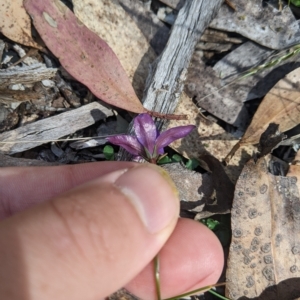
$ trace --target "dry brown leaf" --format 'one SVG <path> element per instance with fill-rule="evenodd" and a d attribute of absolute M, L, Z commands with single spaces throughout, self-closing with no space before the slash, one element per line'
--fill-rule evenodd
<path fill-rule="evenodd" d="M 31 35 L 31 20 L 23 6 L 23 0 L 0 0 L 0 26 L 2 34 L 8 38 L 18 43 L 35 48 L 42 49 L 42 47 L 34 41 Z"/>
<path fill-rule="evenodd" d="M 109 45 L 117 56 L 126 72 L 139 98 L 142 99 L 143 92 L 150 65 L 155 59 L 156 55 L 154 51 L 150 46 L 145 37 L 135 23 L 120 5 L 120 4 L 112 0 L 88 0 L 84 1 L 80 0 L 73 0 L 74 10 L 75 15 L 91 30 L 108 43 Z"/>
<path fill-rule="evenodd" d="M 266 131 L 270 123 L 279 124 L 279 132 L 284 132 L 294 127 L 300 123 L 300 88 L 299 90 L 300 82 L 300 68 L 297 69 L 289 73 L 274 86 L 263 99 L 256 112 L 248 128 L 243 137 L 228 155 L 225 161 L 229 161 L 232 154 L 239 147 L 251 144 L 258 144 L 261 134 Z"/>
<path fill-rule="evenodd" d="M 209 154 L 221 161 L 223 160 L 230 149 L 237 143 L 237 139 L 235 138 L 216 123 L 207 119 L 200 114 L 199 110 L 189 97 L 184 93 L 182 92 L 180 102 L 174 113 L 175 114 L 182 114 L 187 115 L 187 120 L 173 120 L 168 123 L 168 128 L 184 125 L 195 125 L 198 129 L 193 131 L 187 136 L 181 140 L 177 140 L 171 144 L 171 147 L 186 157 L 200 159 L 204 154 Z M 230 164 L 226 166 L 225 171 L 233 183 L 236 181 L 242 169 L 245 162 L 253 155 L 254 147 L 250 146 L 239 150 L 230 162 Z"/>
<path fill-rule="evenodd" d="M 267 158 L 261 158 L 256 163 L 252 160 L 246 164 L 237 183 L 232 208 L 232 240 L 230 248 L 227 271 L 227 295 L 231 300 L 240 299 L 294 299 L 300 296 L 300 281 L 299 277 L 300 269 L 300 203 L 298 186 L 299 178 L 299 171 L 292 173 L 290 177 L 274 176 L 268 172 Z"/>
<path fill-rule="evenodd" d="M 258 144 L 261 134 L 266 130 L 270 123 L 279 124 L 279 131 L 284 132 L 294 127 L 300 123 L 300 68 L 297 69 L 289 73 L 272 88 L 264 98 L 258 108 L 250 124 L 241 141 L 241 145 L 252 144 Z"/>

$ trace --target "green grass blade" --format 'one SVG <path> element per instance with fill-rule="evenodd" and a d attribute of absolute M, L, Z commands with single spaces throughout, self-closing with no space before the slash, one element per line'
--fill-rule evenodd
<path fill-rule="evenodd" d="M 220 284 L 209 285 L 192 291 L 182 294 L 169 298 L 163 299 L 166 300 L 177 300 L 184 297 L 189 296 L 206 291 L 208 291 L 210 292 L 213 287 L 222 286 L 226 283 L 218 283 Z M 222 299 L 231 300 L 227 298 L 226 298 L 215 293 L 217 295 L 224 298 L 220 298 Z"/>
<path fill-rule="evenodd" d="M 214 291 L 212 290 L 207 291 L 212 294 L 221 299 L 226 300 L 230 300 L 230 299 L 225 297 L 221 295 L 220 295 Z"/>

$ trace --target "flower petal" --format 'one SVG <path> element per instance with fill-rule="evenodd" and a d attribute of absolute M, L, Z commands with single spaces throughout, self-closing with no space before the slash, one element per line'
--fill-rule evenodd
<path fill-rule="evenodd" d="M 171 143 L 176 140 L 184 137 L 190 133 L 196 126 L 192 125 L 188 125 L 186 126 L 180 126 L 168 129 L 160 134 L 156 141 L 156 145 L 159 154 L 163 154 L 161 152 L 163 149 L 165 147 Z"/>
<path fill-rule="evenodd" d="M 143 147 L 135 137 L 128 135 L 117 135 L 109 137 L 106 139 L 111 143 L 115 145 L 117 145 L 123 148 L 131 154 L 135 156 L 142 156 L 144 152 Z"/>
<path fill-rule="evenodd" d="M 138 115 L 134 120 L 134 128 L 136 136 L 139 142 L 152 154 L 154 149 L 155 143 L 155 141 L 158 135 L 158 131 L 157 130 L 154 122 L 149 114 L 145 113 Z"/>

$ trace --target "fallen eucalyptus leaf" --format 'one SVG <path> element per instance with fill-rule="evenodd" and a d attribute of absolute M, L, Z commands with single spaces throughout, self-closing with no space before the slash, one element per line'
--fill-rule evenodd
<path fill-rule="evenodd" d="M 149 65 L 155 60 L 156 56 L 153 49 L 149 45 L 145 37 L 139 29 L 136 24 L 129 16 L 118 2 L 114 0 L 88 0 L 84 1 L 80 0 L 73 0 L 74 12 L 78 19 L 107 43 L 112 49 L 120 61 L 126 72 L 139 98 L 142 98 L 144 88 L 149 69 Z"/>
<path fill-rule="evenodd" d="M 299 183 L 299 166 L 294 166 L 298 171 L 289 174 L 289 177 L 275 176 L 268 172 L 268 165 L 267 160 L 272 160 L 272 157 L 262 158 L 255 162 L 251 160 L 245 166 L 236 185 L 231 215 L 232 239 L 226 276 L 227 277 L 226 294 L 230 299 L 258 299 L 262 300 L 269 299 L 295 299 L 300 296 L 300 280 L 299 276 L 300 268 L 300 214 Z"/>
<path fill-rule="evenodd" d="M 300 121 L 300 92 L 299 88 L 300 84 L 300 68 L 297 69 L 289 73 L 272 88 L 264 98 L 258 108 L 252 120 L 252 121 L 244 135 L 241 142 L 242 145 L 251 144 L 257 144 L 262 133 L 266 130 L 270 123 L 274 123 L 279 124 L 279 131 L 284 132 L 298 125 Z"/>
<path fill-rule="evenodd" d="M 278 131 L 284 132 L 294 127 L 300 123 L 300 93 L 299 89 L 300 83 L 300 68 L 297 69 L 289 73 L 274 86 L 263 99 L 256 112 L 249 126 L 241 140 L 233 148 L 226 158 L 226 162 L 229 162 L 231 157 L 235 150 L 246 145 L 253 145 L 258 144 L 260 137 L 267 129 L 270 123 L 279 124 Z"/>
<path fill-rule="evenodd" d="M 134 112 L 139 113 L 146 112 L 146 110 L 142 105 L 135 93 L 128 77 L 117 57 L 107 43 L 100 38 L 77 19 L 73 13 L 59 0 L 25 0 L 24 5 L 28 13 L 32 16 L 35 27 L 41 36 L 47 46 L 59 59 L 63 67 L 75 78 L 84 84 L 98 97 L 102 100 L 112 105 Z"/>
<path fill-rule="evenodd" d="M 30 19 L 25 10 L 23 4 L 23 0 L 0 0 L 0 30 L 3 35 L 12 40 L 18 43 L 35 48 L 42 49 L 42 47 L 34 41 L 31 35 L 31 24 Z"/>

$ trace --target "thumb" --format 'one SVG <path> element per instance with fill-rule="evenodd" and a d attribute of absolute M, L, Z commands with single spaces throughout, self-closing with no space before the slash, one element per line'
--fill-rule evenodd
<path fill-rule="evenodd" d="M 107 296 L 133 279 L 151 260 L 167 240 L 176 225 L 179 211 L 179 204 L 175 187 L 165 172 L 159 167 L 152 165 L 140 165 L 133 168 L 115 171 L 66 193 L 54 199 L 34 207 L 5 220 L 0 223 L 0 299 L 41 299 L 45 300 L 60 299 L 99 299 Z"/>

